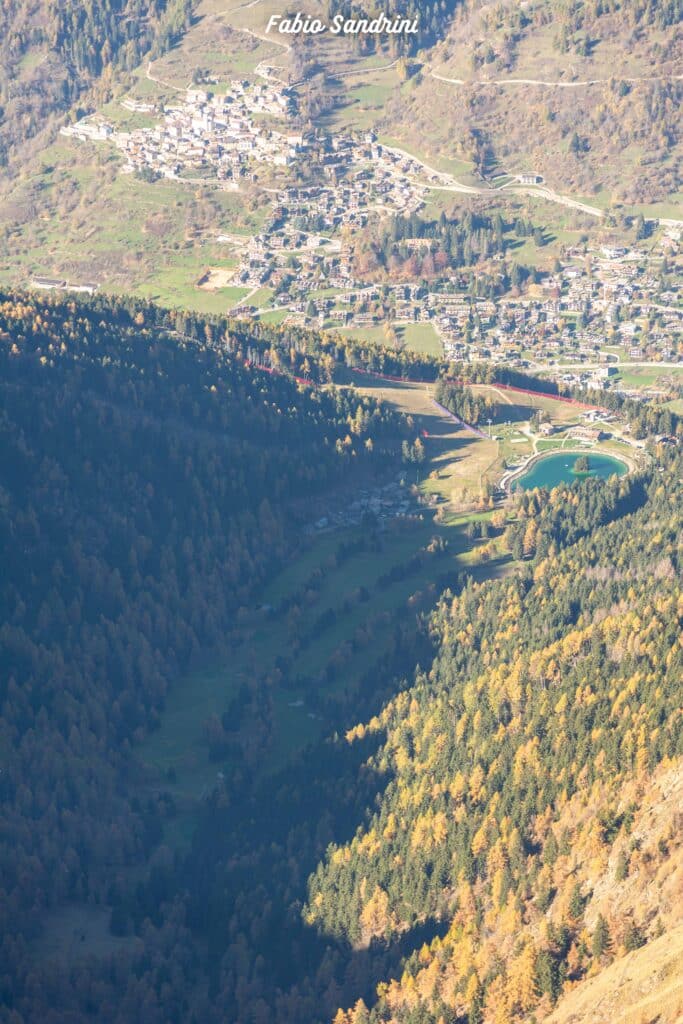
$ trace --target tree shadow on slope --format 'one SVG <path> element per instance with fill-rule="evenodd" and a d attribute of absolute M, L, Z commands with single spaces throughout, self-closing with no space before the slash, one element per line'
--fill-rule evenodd
<path fill-rule="evenodd" d="M 381 744 L 377 733 L 351 744 L 335 739 L 310 747 L 277 776 L 255 782 L 235 776 L 225 791 L 215 794 L 199 828 L 180 883 L 188 893 L 188 922 L 207 944 L 211 996 L 234 1015 L 244 1012 L 243 993 L 247 985 L 271 1008 L 292 1004 L 292 1009 L 270 1019 L 314 1021 L 330 1019 L 338 1006 L 362 998 L 372 1004 L 378 981 L 401 972 L 402 959 L 442 930 L 435 920 L 425 921 L 389 943 L 375 942 L 361 950 L 305 924 L 302 914 L 308 879 L 332 843 L 344 844 L 368 818 L 379 795 L 391 781 L 391 774 L 378 772 L 366 762 Z M 294 1010 L 300 999 L 308 1009 Z"/>

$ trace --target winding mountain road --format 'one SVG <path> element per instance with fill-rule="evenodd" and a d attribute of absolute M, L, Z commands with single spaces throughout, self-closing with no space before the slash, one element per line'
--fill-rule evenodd
<path fill-rule="evenodd" d="M 387 64 L 376 67 L 365 67 L 344 72 L 334 75 L 335 78 L 342 79 L 359 75 L 379 72 L 389 70 L 394 67 L 399 63 L 399 57 L 397 59 Z"/>
<path fill-rule="evenodd" d="M 490 189 L 465 184 L 446 173 L 435 169 L 413 154 L 394 146 L 384 146 L 386 150 L 408 159 L 419 165 L 428 176 L 436 181 L 425 182 L 415 178 L 408 179 L 414 184 L 427 189 L 474 195 L 495 196 L 503 190 L 513 194 L 539 197 L 599 218 L 604 217 L 604 211 L 596 207 L 556 192 L 545 185 L 529 187 L 513 184 L 509 184 Z"/>

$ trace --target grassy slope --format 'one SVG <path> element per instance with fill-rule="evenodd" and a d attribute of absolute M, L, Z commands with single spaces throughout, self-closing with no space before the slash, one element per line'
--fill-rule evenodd
<path fill-rule="evenodd" d="M 197 288 L 197 282 L 206 266 L 231 268 L 239 261 L 236 247 L 216 240 L 221 231 L 257 232 L 263 221 L 263 209 L 241 195 L 209 189 L 196 190 L 170 181 L 150 185 L 131 176 L 118 176 L 119 158 L 107 147 L 79 146 L 62 139 L 44 152 L 37 172 L 16 186 L 2 208 L 16 226 L 11 245 L 0 258 L 0 281 L 26 285 L 33 274 L 60 275 L 73 281 L 92 280 L 103 282 L 107 291 L 127 291 L 158 299 L 164 304 L 214 312 L 224 312 L 246 292 L 241 289 L 221 289 L 215 292 Z M 40 215 L 30 215 L 36 206 Z"/>
<path fill-rule="evenodd" d="M 597 976 L 582 984 L 564 998 L 548 1020 L 548 1024 L 640 1024 L 675 1024 L 683 1018 L 683 924 L 640 949 L 628 954 L 608 967 Z"/>
<path fill-rule="evenodd" d="M 93 956 L 102 957 L 120 952 L 135 943 L 135 938 L 130 936 L 114 936 L 110 930 L 110 912 L 108 908 L 75 903 L 53 908 L 45 913 L 42 923 L 42 933 L 33 946 L 34 955 L 38 958 L 66 963 L 79 959 L 86 953 Z"/>
<path fill-rule="evenodd" d="M 433 403 L 433 386 L 406 382 L 395 382 L 363 375 L 361 390 L 392 404 L 400 411 L 412 416 L 416 425 L 416 435 L 426 431 L 429 436 L 424 439 L 428 462 L 421 475 L 425 492 L 459 505 L 466 497 L 465 490 L 472 496 L 478 496 L 483 480 L 490 476 L 492 481 L 498 472 L 496 443 L 479 437 L 440 414 Z M 438 474 L 431 479 L 431 472 Z"/>
<path fill-rule="evenodd" d="M 439 358 L 443 356 L 443 347 L 434 328 L 430 323 L 424 324 L 410 324 L 397 327 L 397 334 L 404 342 L 406 347 L 413 351 Z"/>
<path fill-rule="evenodd" d="M 248 641 L 234 650 L 228 662 L 192 674 L 177 686 L 166 707 L 161 730 L 152 735 L 143 748 L 144 758 L 163 770 L 171 766 L 179 769 L 181 788 L 183 783 L 193 790 L 195 781 L 206 784 L 206 773 L 199 769 L 199 779 L 183 771 L 184 746 L 203 748 L 200 725 L 212 713 L 221 713 L 248 673 L 266 674 L 277 656 L 289 649 L 289 632 L 283 615 L 272 621 L 263 613 L 254 612 L 245 625 L 244 634 Z M 377 577 L 408 557 L 435 533 L 425 524 L 385 538 L 385 549 L 378 554 L 359 553 L 337 569 L 331 569 L 314 601 L 306 606 L 305 618 L 310 621 L 328 609 L 338 610 L 344 599 L 360 586 L 372 586 Z M 344 530 L 320 537 L 264 589 L 260 599 L 264 605 L 274 604 L 295 591 L 314 569 L 327 563 L 340 543 L 356 540 L 361 534 L 360 530 Z M 368 615 L 368 606 L 357 606 L 347 614 L 340 613 L 337 622 L 297 657 L 294 671 L 309 675 L 321 671 L 334 650 Z M 374 598 L 370 611 L 393 609 L 410 595 L 418 583 L 426 583 L 425 574 L 419 574 L 386 589 Z M 298 722 L 298 739 L 313 739 L 321 729 L 311 720 Z M 287 702 L 303 698 L 298 691 L 287 691 Z M 305 719 L 305 708 L 297 718 Z M 208 782 L 215 773 L 210 771 Z"/>
<path fill-rule="evenodd" d="M 337 613 L 336 621 L 293 659 L 292 676 L 302 675 L 308 682 L 293 688 L 275 687 L 272 692 L 275 731 L 269 748 L 260 761 L 260 770 L 270 773 L 281 767 L 292 754 L 330 730 L 330 723 L 310 710 L 310 693 L 333 695 L 340 688 L 353 690 L 372 663 L 388 648 L 397 620 L 429 606 L 434 602 L 433 577 L 450 571 L 455 575 L 472 564 L 472 549 L 460 527 L 435 526 L 427 516 L 426 521 L 384 535 L 382 552 L 361 552 L 337 568 L 330 568 L 319 593 L 305 606 L 304 619 L 309 622 L 330 608 Z M 181 679 L 170 692 L 159 728 L 136 750 L 152 781 L 164 779 L 164 788 L 176 797 L 181 812 L 166 836 L 169 842 L 189 840 L 196 802 L 214 783 L 221 764 L 208 761 L 203 723 L 213 714 L 221 716 L 243 682 L 272 673 L 277 656 L 291 652 L 291 637 L 284 614 L 272 620 L 262 612 L 253 611 L 244 625 L 241 644 L 231 650 L 230 655 Z M 260 599 L 269 605 L 296 591 L 315 568 L 326 565 L 340 543 L 355 540 L 362 532 L 356 528 L 321 536 L 265 588 Z M 379 575 L 405 562 L 436 535 L 446 538 L 449 546 L 446 555 L 433 557 L 405 578 L 376 591 L 372 589 Z M 388 612 L 386 620 L 373 624 L 371 645 L 364 644 L 344 665 L 341 676 L 323 683 L 321 674 L 336 652 L 375 615 Z M 342 602 L 362 585 L 371 591 L 370 603 L 353 604 L 349 611 L 342 610 Z M 494 561 L 485 567 L 488 575 L 496 575 L 505 565 Z M 176 781 L 169 781 L 171 770 Z"/>

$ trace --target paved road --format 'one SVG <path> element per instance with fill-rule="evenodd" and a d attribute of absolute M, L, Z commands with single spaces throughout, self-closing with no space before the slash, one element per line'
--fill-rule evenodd
<path fill-rule="evenodd" d="M 622 368 L 676 369 L 683 372 L 683 363 L 679 362 L 650 362 L 622 361 L 620 360 L 615 363 L 589 363 L 567 364 L 532 364 L 531 368 L 535 370 L 548 372 L 586 370 L 595 370 L 610 365 Z"/>
<path fill-rule="evenodd" d="M 535 196 L 539 196 L 553 202 L 599 218 L 604 217 L 604 211 L 599 208 L 574 199 L 570 196 L 564 195 L 556 192 L 545 185 L 529 187 L 511 184 L 507 184 L 500 187 L 499 191 L 505 190 L 514 194 Z"/>

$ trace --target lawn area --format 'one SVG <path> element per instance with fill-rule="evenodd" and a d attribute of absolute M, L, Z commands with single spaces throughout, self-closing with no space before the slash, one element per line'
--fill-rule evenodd
<path fill-rule="evenodd" d="M 541 246 L 537 245 L 532 236 L 521 240 L 512 232 L 505 237 L 514 244 L 509 253 L 515 262 L 540 269 L 551 269 L 555 261 L 559 256 L 563 248 L 577 243 L 581 235 L 580 231 L 572 231 L 550 225 L 539 220 L 539 224 L 543 224 L 545 244 Z"/>
<path fill-rule="evenodd" d="M 399 325 L 395 328 L 398 336 L 405 344 L 406 348 L 416 352 L 425 354 L 439 358 L 443 357 L 443 345 L 433 326 L 428 323 L 415 323 L 417 324 Z"/>
<path fill-rule="evenodd" d="M 361 341 L 385 345 L 387 344 L 387 338 L 384 326 L 375 326 L 371 327 L 338 328 L 338 332 L 344 335 Z"/>
<path fill-rule="evenodd" d="M 43 915 L 41 935 L 34 943 L 34 953 L 38 958 L 53 959 L 69 964 L 85 955 L 100 956 L 112 955 L 128 949 L 135 940 L 134 936 L 114 936 L 110 930 L 110 912 L 106 907 L 76 903 L 71 903 L 48 909 Z"/>
<path fill-rule="evenodd" d="M 564 446 L 564 440 L 557 439 L 555 440 L 547 439 L 549 440 L 538 440 L 536 446 L 538 451 L 548 451 L 560 449 Z"/>
<path fill-rule="evenodd" d="M 617 372 L 624 386 L 634 388 L 646 388 L 655 386 L 659 383 L 665 385 L 668 378 L 683 381 L 683 369 L 672 368 L 636 367 L 625 367 Z"/>
<path fill-rule="evenodd" d="M 259 319 L 264 323 L 274 325 L 279 325 L 286 319 L 290 312 L 286 310 L 272 310 L 259 315 Z"/>
<path fill-rule="evenodd" d="M 353 87 L 350 92 L 356 102 L 363 107 L 381 108 L 392 94 L 393 88 L 392 84 L 379 80 L 367 81 Z M 369 72 L 368 79 L 373 77 Z"/>
<path fill-rule="evenodd" d="M 248 303 L 256 308 L 260 308 L 266 306 L 271 300 L 274 294 L 273 290 L 267 287 L 262 287 L 252 295 Z"/>
<path fill-rule="evenodd" d="M 624 386 L 635 388 L 652 386 L 661 374 L 661 372 L 656 370 L 632 368 L 626 368 L 618 371 L 618 377 Z"/>
<path fill-rule="evenodd" d="M 393 326 L 397 337 L 408 349 L 440 358 L 443 354 L 443 346 L 433 326 L 429 323 L 394 324 Z M 376 326 L 364 327 L 336 328 L 340 334 L 366 342 L 386 346 L 388 342 L 385 324 Z"/>
<path fill-rule="evenodd" d="M 226 287 L 211 291 L 197 287 L 197 268 L 191 261 L 183 265 L 171 266 L 159 269 L 156 273 L 134 289 L 134 293 L 157 302 L 161 305 L 173 308 L 180 308 L 215 314 L 225 314 L 248 293 L 249 289 L 237 287 Z"/>
<path fill-rule="evenodd" d="M 119 131 L 132 131 L 138 129 L 147 129 L 154 128 L 160 121 L 162 115 L 157 113 L 132 111 L 122 106 L 120 100 L 113 100 L 101 107 L 97 112 L 107 121 L 113 124 Z"/>
<path fill-rule="evenodd" d="M 331 114 L 331 125 L 337 130 L 366 130 L 375 127 L 382 117 L 388 103 L 399 91 L 401 84 L 396 69 L 377 71 L 367 68 L 364 73 L 345 80 L 346 90 L 345 101 Z"/>
<path fill-rule="evenodd" d="M 333 298 L 343 293 L 341 288 L 328 287 L 327 288 L 315 289 L 308 293 L 308 298 Z"/>
<path fill-rule="evenodd" d="M 683 193 L 678 192 L 671 195 L 666 201 L 650 204 L 641 204 L 625 206 L 624 209 L 629 215 L 636 216 L 639 214 L 646 218 L 679 220 L 683 221 Z"/>

